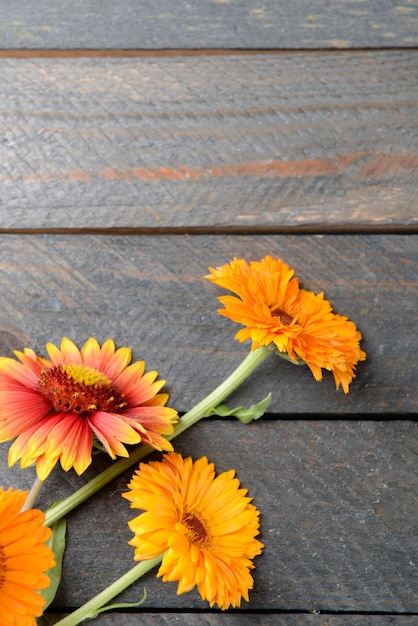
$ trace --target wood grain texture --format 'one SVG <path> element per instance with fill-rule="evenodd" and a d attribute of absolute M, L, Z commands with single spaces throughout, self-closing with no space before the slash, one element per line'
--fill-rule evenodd
<path fill-rule="evenodd" d="M 411 421 L 275 420 L 244 425 L 237 422 L 208 421 L 200 423 L 175 440 L 176 451 L 196 459 L 205 454 L 215 465 L 218 473 L 234 468 L 242 486 L 248 489 L 261 513 L 261 539 L 265 545 L 263 554 L 255 559 L 254 588 L 250 593 L 250 604 L 243 602 L 242 611 L 294 611 L 418 613 L 416 549 L 418 497 L 416 482 L 418 443 L 416 423 Z M 121 496 L 133 472 L 129 470 L 68 516 L 67 546 L 62 581 L 53 606 L 65 609 L 77 607 L 132 567 L 132 549 L 127 542 L 133 536 L 126 523 L 138 514 Z M 153 570 L 120 596 L 120 601 L 133 602 L 141 597 L 145 585 L 148 595 L 142 610 L 208 610 L 195 591 L 177 596 L 177 584 L 163 584 Z M 54 472 L 41 493 L 39 504 L 43 508 L 52 500 L 64 496 L 109 463 L 98 456 L 93 467 L 81 478 L 72 473 Z M 7 469 L 5 458 L 7 444 L 2 444 L 0 460 L 1 482 L 12 480 L 15 486 L 27 487 L 33 477 L 33 470 Z"/>
<path fill-rule="evenodd" d="M 368 360 L 360 364 L 349 394 L 336 392 L 332 376 L 326 372 L 322 383 L 315 382 L 308 368 L 296 367 L 278 358 L 268 359 L 231 399 L 233 403 L 246 403 L 261 399 L 271 391 L 273 398 L 269 411 L 275 414 L 344 415 L 374 414 L 379 415 L 416 414 L 418 396 L 417 381 L 418 249 L 418 235 L 384 236 L 192 236 L 129 237 L 42 235 L 34 236 L 1 235 L 0 240 L 0 286 L 3 304 L 0 313 L 0 328 L 16 337 L 17 350 L 29 345 L 44 355 L 46 342 L 59 343 L 65 334 L 81 345 L 91 335 L 102 341 L 111 336 L 119 345 L 131 345 L 135 359 L 144 358 L 149 369 L 157 369 L 168 384 L 172 405 L 183 412 L 215 388 L 242 361 L 250 347 L 233 340 L 239 326 L 217 314 L 218 296 L 226 293 L 202 278 L 210 265 L 222 265 L 235 256 L 257 261 L 267 254 L 282 258 L 294 268 L 303 286 L 316 292 L 324 291 L 336 311 L 352 319 L 363 334 L 362 346 L 368 354 Z M 10 351 L 12 340 L 9 336 L 6 351 Z"/>
<path fill-rule="evenodd" d="M 403 52 L 320 54 L 293 54 L 257 56 L 147 59 L 3 59 L 0 64 L 0 229 L 97 228 L 198 228 L 285 230 L 291 228 L 305 229 L 418 227 L 417 198 L 418 155 L 416 125 L 418 114 L 417 51 Z"/>
<path fill-rule="evenodd" d="M 361 47 L 416 46 L 418 41 L 418 6 L 416 0 L 380 0 L 376 3 L 359 0 L 342 0 L 331 4 L 325 0 L 265 0 L 261 3 L 250 0 L 201 0 L 190 2 L 183 0 L 120 0 L 116 3 L 109 0 L 80 0 L 75 4 L 70 0 L 56 0 L 52 5 L 45 0 L 34 3 L 29 0 L 3 3 L 0 15 L 0 48 L 126 48 L 154 49 L 163 48 L 343 48 Z"/>
<path fill-rule="evenodd" d="M 139 622 L 142 626 L 416 626 L 417 617 L 412 615 L 339 615 L 303 614 L 293 613 L 289 615 L 281 613 L 270 614 L 266 613 L 245 614 L 241 611 L 239 615 L 230 613 L 224 614 L 216 612 L 212 613 L 150 613 L 142 612 L 138 614 L 103 614 L 94 622 L 95 626 L 138 626 Z M 51 626 L 64 616 L 61 614 L 48 614 L 41 626 Z"/>

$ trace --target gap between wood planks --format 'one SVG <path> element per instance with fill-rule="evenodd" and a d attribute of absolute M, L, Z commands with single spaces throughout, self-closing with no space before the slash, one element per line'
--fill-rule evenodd
<path fill-rule="evenodd" d="M 389 46 L 376 48 L 318 48 L 276 49 L 226 49 L 222 48 L 194 49 L 77 49 L 0 49 L 0 58 L 44 58 L 115 57 L 142 57 L 146 58 L 165 57 L 174 57 L 179 56 L 183 57 L 210 56 L 259 55 L 314 54 L 323 54 L 360 53 L 398 51 L 417 51 L 418 47 L 396 46 Z"/>
<path fill-rule="evenodd" d="M 418 234 L 418 224 L 408 224 L 394 225 L 390 224 L 374 225 L 369 223 L 364 225 L 329 225 L 279 226 L 271 227 L 265 226 L 243 227 L 213 226 L 215 227 L 193 226 L 169 227 L 106 227 L 54 228 L 0 228 L 0 235 L 39 235 L 43 234 L 70 235 L 118 235 L 123 236 L 132 235 L 151 236 L 162 235 L 166 236 L 191 235 L 197 236 L 210 235 L 218 235 L 222 236 L 231 235 L 245 236 L 252 235 L 320 235 L 324 234 L 337 235 L 354 235 L 367 234 L 374 235 L 387 234 L 391 235 L 402 234 Z"/>

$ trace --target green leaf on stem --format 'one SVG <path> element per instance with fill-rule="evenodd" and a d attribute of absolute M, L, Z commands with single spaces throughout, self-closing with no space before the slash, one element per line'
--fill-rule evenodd
<path fill-rule="evenodd" d="M 147 596 L 145 587 L 144 592 L 142 598 L 138 602 L 134 603 L 117 603 L 110 605 L 105 606 L 95 610 L 90 611 L 83 619 L 93 619 L 97 618 L 100 613 L 110 610 L 122 609 L 126 609 L 137 608 L 145 602 Z"/>
<path fill-rule="evenodd" d="M 223 417 L 234 416 L 242 422 L 247 424 L 253 420 L 257 420 L 263 415 L 271 400 L 271 392 L 262 401 L 247 408 L 243 407 L 239 407 L 232 409 L 224 404 L 219 405 L 209 411 L 208 416 L 215 415 Z"/>
<path fill-rule="evenodd" d="M 39 592 L 46 599 L 46 603 L 44 610 L 51 603 L 54 598 L 61 579 L 62 571 L 62 564 L 65 547 L 66 525 L 66 520 L 63 517 L 51 526 L 52 534 L 47 543 L 54 553 L 55 559 L 55 566 L 46 572 L 50 579 L 50 585 L 45 589 Z"/>

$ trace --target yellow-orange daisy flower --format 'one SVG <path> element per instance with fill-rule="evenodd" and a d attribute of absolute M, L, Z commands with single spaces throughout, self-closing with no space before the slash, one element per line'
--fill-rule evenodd
<path fill-rule="evenodd" d="M 144 443 L 160 450 L 172 450 L 172 445 L 162 436 L 173 433 L 173 425 L 177 419 L 177 412 L 165 406 L 169 395 L 158 392 L 166 381 L 157 379 L 158 374 L 154 370 L 146 373 L 144 361 L 131 363 L 131 349 L 127 347 L 116 349 L 113 341 L 109 339 L 101 346 L 94 338 L 88 339 L 81 350 L 69 339 L 63 338 L 60 349 L 51 343 L 46 346 L 50 359 L 41 358 L 30 349 L 14 353 L 21 361 L 5 357 L 0 357 L 0 442 L 16 439 L 9 450 L 9 466 L 19 460 L 23 468 L 36 463 L 38 478 L 45 479 L 59 460 L 64 470 L 74 469 L 80 475 L 92 461 L 92 445 L 98 441 L 112 458 L 129 455 L 124 444 Z"/>
<path fill-rule="evenodd" d="M 51 535 L 51 530 L 43 525 L 45 517 L 41 511 L 33 509 L 21 511 L 27 494 L 19 490 L 14 490 L 10 488 L 6 491 L 0 487 L 0 622 L 2 626 L 36 626 L 36 617 L 41 616 L 45 601 L 38 591 L 47 588 L 51 582 L 45 572 L 54 566 L 54 556 L 52 551 L 45 543 Z"/>
<path fill-rule="evenodd" d="M 239 606 L 242 597 L 248 602 L 248 592 L 253 586 L 253 579 L 249 571 L 254 567 L 252 559 L 262 551 L 263 544 L 255 538 L 259 533 L 259 513 L 247 495 L 247 490 L 241 488 L 233 470 L 215 476 L 214 465 L 204 457 L 193 463 L 192 458 L 183 459 L 180 454 L 172 452 L 163 457 L 161 462 L 142 463 L 129 484 L 131 491 L 122 495 L 131 501 L 131 507 L 146 511 L 128 523 L 135 536 L 129 543 L 135 547 L 135 560 L 139 561 L 153 558 L 164 553 L 161 565 L 157 574 L 164 581 L 178 581 L 178 594 L 189 591 L 196 586 L 203 600 L 207 600 L 212 607 L 215 603 L 222 609 Z"/>
<path fill-rule="evenodd" d="M 267 256 L 262 260 L 249 263 L 242 259 L 234 259 L 228 264 L 215 268 L 209 267 L 210 274 L 206 276 L 211 282 L 236 294 L 218 297 L 225 308 L 218 310 L 220 314 L 244 326 L 235 336 L 241 342 L 251 339 L 253 351 L 261 346 L 274 345 L 280 354 L 295 362 L 305 362 L 311 370 L 316 380 L 322 380 L 322 369 L 330 370 L 333 374 L 337 388 L 341 385 L 346 394 L 349 390 L 349 385 L 355 376 L 355 365 L 366 358 L 366 354 L 360 347 L 361 335 L 354 323 L 344 316 L 334 314 L 331 305 L 324 297 L 323 293 L 317 294 L 301 288 L 293 270 L 281 260 Z"/>

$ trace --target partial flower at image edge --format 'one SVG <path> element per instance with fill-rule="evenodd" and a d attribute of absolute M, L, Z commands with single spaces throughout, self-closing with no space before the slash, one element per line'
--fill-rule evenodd
<path fill-rule="evenodd" d="M 51 530 L 44 525 L 45 516 L 42 511 L 34 509 L 21 511 L 28 493 L 10 488 L 6 491 L 0 486 L 0 623 L 5 625 L 36 626 L 36 618 L 42 615 L 45 600 L 39 592 L 49 586 L 50 580 L 46 572 L 55 565 L 54 554 L 46 543 L 51 535 Z"/>
<path fill-rule="evenodd" d="M 145 372 L 145 364 L 142 360 L 131 364 L 131 349 L 126 347 L 116 349 L 113 341 L 109 338 L 101 347 L 95 338 L 89 338 L 80 350 L 72 341 L 64 337 L 60 349 L 51 343 L 46 346 L 50 359 L 42 358 L 30 349 L 14 353 L 20 361 L 7 357 L 0 357 L 0 442 L 14 440 L 9 451 L 9 466 L 19 461 L 22 468 L 36 464 L 38 479 L 45 480 L 59 460 L 65 472 L 72 468 L 81 475 L 91 463 L 93 446 L 97 444 L 105 450 L 112 459 L 130 456 L 126 445 L 145 444 L 162 451 L 173 450 L 166 436 L 171 434 L 178 419 L 177 411 L 165 406 L 169 395 L 159 392 L 165 383 L 155 371 Z"/>

